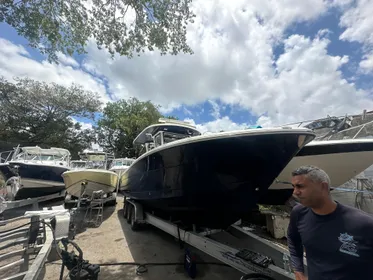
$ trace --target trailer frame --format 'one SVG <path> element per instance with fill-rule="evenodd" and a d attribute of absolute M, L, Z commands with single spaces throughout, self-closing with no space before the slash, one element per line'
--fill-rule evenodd
<path fill-rule="evenodd" d="M 29 205 L 33 205 L 33 209 L 38 209 L 39 203 L 59 198 L 61 198 L 65 197 L 65 192 L 64 190 L 60 192 L 47 195 L 33 198 L 29 198 L 20 200 L 9 200 L 11 201 L 4 200 L 1 196 L 0 199 L 0 215 L 4 212 L 10 210 L 23 207 Z"/>
<path fill-rule="evenodd" d="M 198 231 L 194 225 L 192 230 L 185 230 L 181 228 L 176 224 L 145 211 L 140 203 L 131 199 L 132 198 L 124 198 L 123 214 L 125 218 L 131 226 L 134 231 L 139 230 L 142 225 L 149 224 L 171 235 L 176 238 L 181 242 L 186 243 L 199 250 L 213 257 L 245 274 L 250 274 L 254 273 L 264 275 L 275 280 L 281 280 L 296 279 L 290 268 L 290 256 L 288 250 L 275 244 L 275 243 L 261 237 L 251 232 L 245 230 L 238 225 L 234 224 L 224 231 L 236 237 L 241 236 L 245 238 L 245 247 L 232 247 L 223 243 L 213 239 L 214 235 L 223 230 L 206 230 Z M 253 253 L 252 258 L 244 258 L 237 256 L 237 253 L 242 252 L 242 248 L 249 250 L 249 254 Z M 263 267 L 254 261 L 255 258 L 270 259 L 270 263 Z M 304 258 L 306 267 L 306 262 Z"/>
<path fill-rule="evenodd" d="M 2 272 L 19 267 L 19 271 L 14 274 L 5 276 L 4 280 L 37 280 L 47 260 L 56 260 L 56 257 L 51 257 L 50 254 L 56 255 L 56 243 L 63 238 L 68 237 L 68 226 L 70 222 L 70 214 L 64 209 L 59 206 L 55 206 L 50 210 L 46 209 L 38 211 L 28 211 L 22 216 L 16 217 L 11 219 L 0 221 L 1 226 L 10 224 L 17 221 L 26 220 L 30 219 L 30 222 L 7 230 L 0 233 L 0 249 L 4 249 L 11 248 L 18 245 L 23 245 L 23 249 L 14 249 L 4 254 L 0 255 L 0 261 L 6 261 L 16 256 L 23 256 L 20 259 L 0 266 L 0 272 Z M 54 225 L 50 222 L 53 218 L 55 221 Z M 31 258 L 32 254 L 36 257 Z"/>

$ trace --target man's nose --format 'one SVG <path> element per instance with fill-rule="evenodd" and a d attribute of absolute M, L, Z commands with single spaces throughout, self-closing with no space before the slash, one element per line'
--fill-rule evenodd
<path fill-rule="evenodd" d="M 298 196 L 300 192 L 299 189 L 295 188 L 293 190 L 293 195 L 294 195 Z"/>

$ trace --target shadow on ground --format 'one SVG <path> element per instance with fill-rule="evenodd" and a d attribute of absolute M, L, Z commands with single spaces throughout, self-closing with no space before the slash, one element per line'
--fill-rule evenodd
<path fill-rule="evenodd" d="M 118 209 L 117 214 L 124 235 L 123 239 L 115 240 L 118 244 L 125 244 L 127 251 L 129 251 L 134 262 L 138 264 L 157 263 L 167 263 L 170 265 L 146 265 L 147 271 L 139 276 L 142 279 L 190 279 L 184 268 L 184 256 L 186 248 L 191 251 L 197 263 L 207 262 L 212 263 L 219 263 L 217 264 L 197 264 L 197 275 L 196 279 L 226 279 L 239 280 L 242 274 L 230 267 L 225 266 L 217 260 L 194 248 L 186 244 L 181 245 L 179 241 L 170 235 L 150 225 L 143 226 L 137 231 L 132 231 L 129 225 L 123 216 L 123 209 Z M 121 277 L 125 279 L 126 275 L 130 279 L 141 279 L 136 277 L 136 265 L 131 265 L 127 266 L 122 266 L 102 267 L 102 271 L 100 275 L 101 279 L 114 279 Z M 111 261 L 115 262 L 115 258 Z"/>
<path fill-rule="evenodd" d="M 111 205 L 105 205 L 103 210 L 102 217 L 102 222 L 98 216 L 98 210 L 92 210 L 90 213 L 88 208 L 82 208 L 75 211 L 70 210 L 71 216 L 71 222 L 72 228 L 70 229 L 70 233 L 71 237 L 75 238 L 75 236 L 86 231 L 88 227 L 89 228 L 95 228 L 100 227 L 103 222 L 109 218 L 115 211 L 116 207 Z"/>

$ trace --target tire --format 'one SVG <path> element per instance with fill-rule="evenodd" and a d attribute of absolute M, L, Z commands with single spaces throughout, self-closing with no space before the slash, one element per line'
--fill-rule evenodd
<path fill-rule="evenodd" d="M 130 224 L 131 220 L 132 211 L 133 207 L 131 204 L 128 204 L 126 214 L 126 219 L 128 224 Z"/>
<path fill-rule="evenodd" d="M 134 231 L 137 231 L 139 229 L 139 225 L 136 221 L 135 213 L 134 208 L 135 207 L 131 207 L 131 211 L 130 218 L 131 229 Z"/>
<path fill-rule="evenodd" d="M 123 218 L 126 219 L 127 219 L 128 204 L 129 203 L 124 202 L 123 209 Z"/>

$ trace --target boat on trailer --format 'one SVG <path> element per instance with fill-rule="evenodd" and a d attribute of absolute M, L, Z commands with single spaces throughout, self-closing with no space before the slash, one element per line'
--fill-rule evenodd
<path fill-rule="evenodd" d="M 160 119 L 159 123 L 146 127 L 134 140 L 135 145 L 139 144 L 145 146 L 146 152 L 138 158 L 122 176 L 120 182 L 120 189 L 123 195 L 141 203 L 145 208 L 168 214 L 186 224 L 194 224 L 211 228 L 224 228 L 235 222 L 243 215 L 257 208 L 257 203 L 264 204 L 268 201 L 275 201 L 279 204 L 283 204 L 289 197 L 280 197 L 268 198 L 268 188 L 283 169 L 305 144 L 309 143 L 315 136 L 310 129 L 255 129 L 225 132 L 203 135 L 193 126 L 185 122 L 165 119 Z"/>
<path fill-rule="evenodd" d="M 84 168 L 80 167 L 73 170 L 66 171 L 62 175 L 66 188 L 68 194 L 74 197 L 79 198 L 83 196 L 92 197 L 93 192 L 102 190 L 106 195 L 114 192 L 117 186 L 118 176 L 115 172 L 107 170 L 110 161 L 112 161 L 114 157 L 110 154 L 99 151 L 86 151 L 80 154 L 81 158 L 85 163 Z"/>
<path fill-rule="evenodd" d="M 283 193 L 286 188 L 292 193 L 293 189 L 291 182 L 291 172 L 302 165 L 314 165 L 324 170 L 329 175 L 331 182 L 331 187 L 339 187 L 365 170 L 373 164 L 373 139 L 346 139 L 342 140 L 314 141 L 307 144 L 290 162 L 284 169 L 269 189 L 274 192 L 278 190 Z"/>
<path fill-rule="evenodd" d="M 112 171 L 113 171 L 119 175 L 119 176 L 127 170 L 135 160 L 134 158 L 129 158 L 125 157 L 127 158 L 116 158 L 113 160 L 109 170 Z"/>
<path fill-rule="evenodd" d="M 338 188 L 356 177 L 368 168 L 373 165 L 373 140 L 370 131 L 373 123 L 372 112 L 367 113 L 365 109 L 362 115 L 334 117 L 305 121 L 289 124 L 294 127 L 303 127 L 311 129 L 316 134 L 316 138 L 311 142 L 304 146 L 302 150 L 296 155 L 284 169 L 268 190 L 278 195 L 289 193 L 292 193 L 293 189 L 291 185 L 291 172 L 298 167 L 304 165 L 314 165 L 323 169 L 329 176 L 331 180 L 331 187 Z"/>
<path fill-rule="evenodd" d="M 12 199 L 17 200 L 39 197 L 59 193 L 65 190 L 65 186 L 61 174 L 69 169 L 70 159 L 70 152 L 66 149 L 53 147 L 45 149 L 37 146 L 18 147 L 15 150 L 12 157 L 7 162 L 2 164 L 0 168 L 2 174 L 6 180 L 5 187 L 12 186 L 11 191 Z"/>

